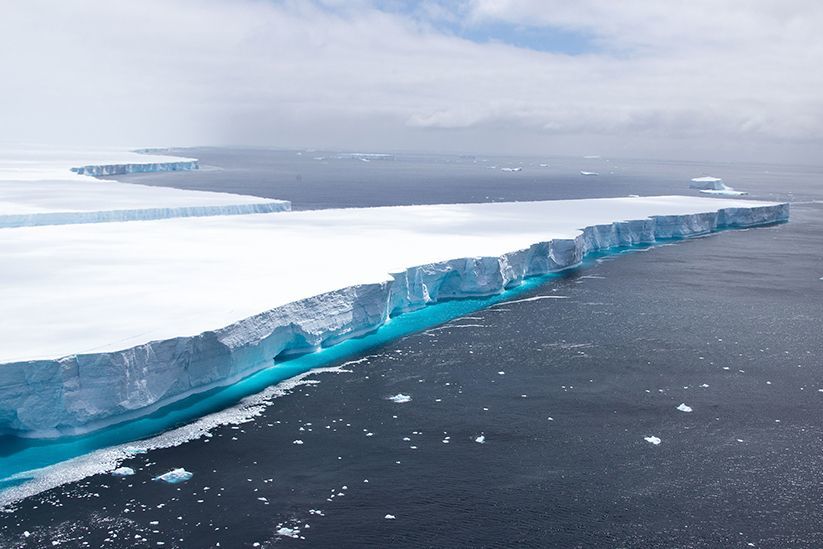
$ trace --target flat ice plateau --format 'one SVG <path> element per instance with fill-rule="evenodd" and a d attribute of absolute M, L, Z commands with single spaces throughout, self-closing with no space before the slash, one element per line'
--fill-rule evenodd
<path fill-rule="evenodd" d="M 290 209 L 290 202 L 224 193 L 193 191 L 120 183 L 115 181 L 95 179 L 89 175 L 108 175 L 137 172 L 197 169 L 197 160 L 193 159 L 115 151 L 84 153 L 72 151 L 8 150 L 0 150 L 0 228 L 28 226 L 139 220 L 181 217 L 276 212 Z"/>
<path fill-rule="evenodd" d="M 788 204 L 678 196 L 394 207 L 278 213 L 0 229 L 0 431 L 46 436 L 83 432 L 136 416 L 193 393 L 229 383 L 272 365 L 279 357 L 318 349 L 374 330 L 394 315 L 443 299 L 496 294 L 527 278 L 577 265 L 588 252 L 667 239 L 700 235 L 724 228 L 742 228 L 785 221 L 789 214 Z"/>

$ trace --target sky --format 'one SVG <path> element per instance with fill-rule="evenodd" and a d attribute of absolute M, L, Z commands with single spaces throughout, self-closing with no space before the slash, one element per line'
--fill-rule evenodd
<path fill-rule="evenodd" d="M 373 151 L 405 150 L 494 154 L 575 155 L 823 164 L 823 3 L 818 0 L 429 0 L 0 0 L 0 141 L 128 147 L 226 145 Z"/>

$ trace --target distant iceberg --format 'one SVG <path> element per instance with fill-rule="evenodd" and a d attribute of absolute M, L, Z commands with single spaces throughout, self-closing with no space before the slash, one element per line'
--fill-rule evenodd
<path fill-rule="evenodd" d="M 724 184 L 723 180 L 720 178 L 709 176 L 704 176 L 691 179 L 690 188 L 699 190 L 700 193 L 719 196 L 741 196 L 749 194 L 743 191 L 737 191 L 730 187 Z"/>
<path fill-rule="evenodd" d="M 582 169 L 580 172 L 581 175 L 586 176 L 598 176 L 599 174 L 599 172 L 584 171 Z"/>

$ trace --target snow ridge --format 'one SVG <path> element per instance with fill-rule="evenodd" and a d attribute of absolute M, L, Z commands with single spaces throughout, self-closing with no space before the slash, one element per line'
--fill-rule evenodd
<path fill-rule="evenodd" d="M 744 228 L 787 221 L 789 214 L 789 204 L 770 204 L 762 206 L 726 208 L 706 213 L 659 216 L 587 227 L 572 239 L 553 239 L 495 257 L 463 258 L 412 267 L 392 275 L 391 281 L 353 286 L 301 300 L 257 314 L 223 328 L 207 331 L 195 336 L 155 341 L 120 351 L 69 356 L 53 360 L 39 360 L 0 364 L 0 432 L 29 436 L 55 436 L 79 434 L 143 415 L 181 398 L 219 386 L 227 385 L 272 365 L 280 357 L 312 351 L 371 332 L 386 322 L 392 316 L 450 298 L 493 295 L 519 284 L 524 278 L 559 271 L 579 264 L 587 253 L 706 234 L 723 229 Z"/>

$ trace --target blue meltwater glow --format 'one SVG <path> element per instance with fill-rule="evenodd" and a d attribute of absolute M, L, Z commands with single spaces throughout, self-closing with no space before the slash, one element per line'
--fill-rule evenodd
<path fill-rule="evenodd" d="M 217 388 L 168 405 L 144 417 L 115 425 L 84 435 L 54 439 L 37 439 L 6 437 L 0 439 L 0 490 L 25 482 L 25 478 L 10 480 L 12 476 L 51 465 L 101 449 L 150 437 L 180 426 L 211 413 L 233 406 L 245 397 L 258 393 L 268 387 L 313 369 L 325 366 L 364 353 L 369 349 L 404 336 L 454 319 L 533 290 L 563 274 L 556 273 L 528 279 L 518 286 L 494 296 L 452 300 L 430 305 L 422 309 L 394 317 L 374 332 L 362 337 L 348 340 L 318 351 L 285 360 L 229 386 Z M 594 256 L 586 258 L 587 264 Z"/>

